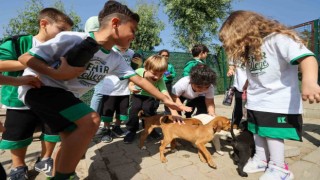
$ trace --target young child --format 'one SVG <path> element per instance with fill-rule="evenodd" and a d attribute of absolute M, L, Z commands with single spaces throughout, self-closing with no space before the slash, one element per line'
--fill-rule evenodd
<path fill-rule="evenodd" d="M 183 77 L 188 76 L 190 72 L 193 67 L 199 64 L 205 64 L 205 59 L 206 59 L 209 52 L 209 50 L 205 45 L 201 44 L 198 44 L 194 46 L 193 47 L 191 50 L 193 58 L 193 59 L 187 62 L 184 67 L 183 72 Z"/>
<path fill-rule="evenodd" d="M 126 125 L 128 131 L 124 139 L 124 143 L 128 144 L 133 142 L 135 138 L 136 133 L 139 129 L 139 119 L 138 114 L 140 110 L 143 110 L 145 116 L 152 116 L 156 114 L 156 110 L 154 107 L 157 102 L 153 95 L 141 89 L 139 84 L 130 82 L 129 87 L 130 91 L 133 93 L 130 98 L 129 113 L 129 119 Z M 153 55 L 148 58 L 144 63 L 144 68 L 140 68 L 136 70 L 137 74 L 153 84 L 154 87 L 156 88 L 167 97 L 171 99 L 170 95 L 167 91 L 163 78 L 163 74 L 167 69 L 167 60 L 163 57 L 159 55 Z M 154 130 L 150 134 L 152 138 L 158 139 L 162 136 Z M 178 115 L 177 111 L 171 110 L 172 115 Z M 190 108 L 186 108 L 187 111 L 190 111 Z M 183 107 L 183 105 L 180 106 Z"/>
<path fill-rule="evenodd" d="M 94 92 L 92 98 L 90 107 L 100 114 L 101 118 L 102 123 L 103 121 L 103 126 L 99 128 L 95 136 L 99 138 L 101 137 L 101 141 L 107 143 L 112 142 L 113 138 L 112 133 L 117 137 L 124 137 L 124 133 L 120 127 L 121 121 L 127 120 L 127 111 L 129 103 L 129 98 L 130 92 L 128 88 L 128 79 L 120 80 L 117 76 L 113 75 L 107 75 L 104 80 L 99 83 L 94 88 Z M 111 49 L 113 50 L 121 55 L 129 66 L 133 63 L 140 67 L 142 64 L 142 59 L 137 57 L 133 59 L 134 51 L 130 49 L 115 46 Z M 86 22 L 85 27 L 85 31 L 88 32 L 97 31 L 99 28 L 99 22 L 97 16 L 91 16 Z M 110 123 L 113 119 L 113 115 L 116 110 L 116 119 L 115 126 L 110 131 Z"/>
<path fill-rule="evenodd" d="M 41 155 L 35 166 L 35 170 L 41 172 L 45 173 L 46 176 L 52 177 L 53 161 L 51 157 L 56 143 L 60 141 L 60 138 L 57 133 L 53 133 L 42 120 L 26 107 L 18 98 L 17 86 L 29 84 L 35 87 L 40 87 L 40 81 L 36 78 L 32 76 L 30 77 L 21 76 L 25 67 L 18 60 L 18 53 L 22 54 L 26 52 L 31 48 L 51 39 L 57 34 L 62 31 L 71 30 L 73 23 L 71 19 L 59 10 L 52 8 L 46 8 L 39 12 L 38 18 L 39 24 L 39 32 L 36 36 L 29 35 L 20 37 L 16 43 L 20 48 L 20 52 L 16 52 L 15 45 L 12 40 L 8 40 L 0 46 L 0 71 L 2 71 L 7 82 L 2 82 L 7 85 L 2 86 L 1 98 L 2 104 L 7 108 L 5 124 L 6 130 L 3 134 L 0 144 L 0 149 L 8 149 L 11 151 L 12 159 L 12 168 L 9 174 L 9 179 L 15 179 L 19 177 L 27 177 L 27 173 L 28 169 L 25 162 L 25 158 L 28 145 L 30 145 L 33 139 L 33 134 L 37 125 L 42 124 L 42 135 L 40 136 L 42 148 L 41 151 Z"/>
<path fill-rule="evenodd" d="M 315 102 L 320 103 L 320 88 L 317 83 L 318 69 L 318 65 L 313 53 L 304 46 L 295 32 L 276 21 L 267 18 L 257 13 L 248 11 L 234 11 L 227 19 L 221 27 L 219 35 L 229 59 L 239 60 L 246 64 L 248 83 L 247 91 L 248 127 L 254 135 L 256 150 L 254 157 L 248 161 L 244 168 L 244 172 L 251 173 L 265 171 L 260 180 L 271 179 L 276 180 L 293 179 L 293 174 L 289 171 L 288 166 L 284 160 L 284 139 L 301 141 L 302 125 L 302 102 L 299 90 L 298 72 L 298 68 L 297 64 L 300 64 L 302 75 L 302 99 L 307 100 L 311 103 Z"/>
<path fill-rule="evenodd" d="M 103 95 L 100 106 L 99 111 L 98 111 L 101 117 L 101 121 L 104 122 L 103 127 L 98 129 L 96 135 L 102 135 L 101 141 L 107 143 L 111 142 L 113 140 L 112 136 L 121 137 L 122 139 L 125 135 L 120 126 L 122 121 L 128 120 L 128 116 L 127 113 L 129 105 L 129 99 L 130 91 L 128 87 L 128 79 L 120 80 L 117 76 L 113 75 L 107 75 L 104 79 L 99 93 Z M 112 49 L 123 57 L 129 66 L 133 60 L 134 51 L 126 47 L 114 46 Z M 116 118 L 115 125 L 110 130 L 110 123 L 113 121 L 114 113 L 116 113 Z M 137 56 L 134 60 L 138 60 Z M 139 58 L 141 62 L 143 60 Z M 142 65 L 140 62 L 140 66 Z"/>
<path fill-rule="evenodd" d="M 162 49 L 164 50 L 160 50 L 158 54 L 166 58 L 167 60 L 168 66 L 167 70 L 164 74 L 163 78 L 167 89 L 170 95 L 171 95 L 172 89 L 172 85 L 173 81 L 176 76 L 176 72 L 173 65 L 169 62 L 170 52 L 166 49 Z M 165 112 L 166 114 L 170 114 L 170 112 L 169 108 L 165 106 Z"/>
<path fill-rule="evenodd" d="M 100 118 L 98 114 L 79 99 L 79 97 L 91 89 L 108 74 L 112 73 L 123 79 L 129 78 L 129 79 L 155 96 L 169 106 L 175 109 L 180 110 L 179 106 L 160 92 L 146 80 L 136 75 L 132 69 L 123 59 L 120 55 L 111 49 L 115 44 L 125 48 L 134 38 L 135 33 L 139 20 L 139 15 L 133 12 L 126 6 L 116 1 L 107 1 L 99 14 L 99 22 L 100 26 L 98 31 L 89 33 L 81 32 L 66 32 L 60 33 L 53 39 L 35 48 L 33 48 L 26 54 L 20 56 L 19 61 L 23 64 L 30 67 L 35 70 L 44 85 L 40 88 L 31 88 L 27 86 L 21 86 L 19 89 L 19 97 L 40 117 L 47 122 L 50 128 L 55 132 L 59 132 L 61 136 L 61 147 L 57 157 L 57 165 L 55 179 L 67 179 L 73 177 L 75 173 L 75 169 L 79 161 L 84 154 L 93 136 L 97 130 L 100 123 Z M 78 45 L 86 39 L 91 39 L 87 37 L 93 38 L 101 47 L 85 65 L 84 67 L 75 67 L 68 64 L 67 59 L 63 57 L 70 49 Z M 69 59 L 70 62 L 75 59 Z M 61 64 L 57 67 L 57 63 Z M 24 72 L 27 74 L 31 72 Z"/>
<path fill-rule="evenodd" d="M 185 115 L 189 119 L 197 107 L 197 112 L 194 114 L 208 114 L 212 116 L 216 116 L 215 110 L 214 97 L 214 86 L 216 83 L 216 73 L 207 66 L 203 64 L 200 64 L 193 67 L 189 75 L 180 79 L 180 80 L 175 83 L 172 89 L 172 99 L 178 104 L 183 104 L 184 100 L 187 100 L 186 106 L 192 107 L 194 109 L 190 112 L 186 112 Z"/>

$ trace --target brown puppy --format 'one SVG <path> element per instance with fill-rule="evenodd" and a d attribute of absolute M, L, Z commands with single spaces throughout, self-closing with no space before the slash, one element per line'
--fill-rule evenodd
<path fill-rule="evenodd" d="M 141 133 L 140 138 L 140 142 L 139 147 L 142 149 L 146 149 L 146 146 L 144 146 L 144 143 L 149 134 L 153 131 L 154 128 L 160 127 L 160 118 L 162 118 L 162 122 L 165 123 L 174 123 L 174 119 L 173 119 L 172 115 L 163 115 L 159 114 L 152 116 L 148 117 L 144 117 L 143 115 L 143 111 L 140 111 L 138 115 L 140 119 L 143 119 L 144 121 L 144 131 Z M 194 125 L 202 125 L 202 123 L 200 120 L 192 118 L 185 118 L 183 119 L 185 124 Z M 171 143 L 173 144 L 171 145 L 175 147 L 175 143 Z"/>
<path fill-rule="evenodd" d="M 199 157 L 202 162 L 207 162 L 210 167 L 215 168 L 217 167 L 213 161 L 211 155 L 205 146 L 205 144 L 212 140 L 215 132 L 219 132 L 221 129 L 226 131 L 230 129 L 230 122 L 228 118 L 221 116 L 217 116 L 211 121 L 205 125 L 194 126 L 190 125 L 182 125 L 171 123 L 166 124 L 162 121 L 162 117 L 160 120 L 162 130 L 164 138 L 161 142 L 161 145 L 159 149 L 160 153 L 160 158 L 161 162 L 168 162 L 164 155 L 165 148 L 172 140 L 176 138 L 180 138 L 188 141 L 195 144 L 198 149 L 198 153 Z"/>

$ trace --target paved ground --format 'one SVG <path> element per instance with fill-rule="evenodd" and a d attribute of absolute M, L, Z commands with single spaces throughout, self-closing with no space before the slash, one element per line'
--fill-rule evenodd
<path fill-rule="evenodd" d="M 239 177 L 236 171 L 236 167 L 233 163 L 228 154 L 232 149 L 227 141 L 222 140 L 222 150 L 226 152 L 224 156 L 215 154 L 211 144 L 207 144 L 208 150 L 213 154 L 213 158 L 218 166 L 218 169 L 213 169 L 199 160 L 196 149 L 192 147 L 188 142 L 181 141 L 182 145 L 177 152 L 165 154 L 169 162 L 165 163 L 160 163 L 158 149 L 160 143 L 152 140 L 146 141 L 147 150 L 139 150 L 137 140 L 132 144 L 124 144 L 122 139 L 116 139 L 111 143 L 107 144 L 103 143 L 92 142 L 86 154 L 86 158 L 80 162 L 77 168 L 77 173 L 80 179 L 105 180 L 125 180 L 129 179 L 146 180 L 156 180 L 160 179 L 173 180 L 198 180 L 215 179 L 219 180 L 226 179 L 236 180 L 245 179 L 251 180 L 258 179 L 262 173 L 250 174 L 248 178 L 243 178 Z M 312 105 L 313 118 L 304 118 L 303 132 L 303 142 L 286 141 L 286 160 L 289 164 L 289 168 L 295 174 L 295 179 L 302 180 L 306 179 L 311 180 L 316 180 L 320 179 L 320 120 L 320 116 L 316 116 L 320 111 L 314 109 L 318 109 L 319 103 L 316 108 Z M 31 179 L 45 179 L 43 175 L 37 173 L 32 170 L 36 158 L 39 154 L 40 142 L 36 138 L 28 150 L 26 160 L 29 167 Z M 217 114 L 231 117 L 231 107 L 221 106 L 222 96 L 215 96 Z M 0 151 L 0 161 L 5 167 L 8 172 L 10 168 L 10 153 L 7 151 Z"/>

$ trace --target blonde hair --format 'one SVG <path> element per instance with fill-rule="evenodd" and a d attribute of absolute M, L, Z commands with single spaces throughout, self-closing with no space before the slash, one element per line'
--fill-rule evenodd
<path fill-rule="evenodd" d="M 147 59 L 144 63 L 144 66 L 145 70 L 149 71 L 151 70 L 157 72 L 162 72 L 166 71 L 168 66 L 166 58 L 160 55 L 153 55 L 148 58 Z"/>
<path fill-rule="evenodd" d="M 261 47 L 263 43 L 263 38 L 273 33 L 279 33 L 284 34 L 288 36 L 297 42 L 302 43 L 296 32 L 274 20 L 269 19 L 257 13 L 249 11 L 244 11 L 240 10 L 232 13 L 223 24 L 220 30 L 219 34 L 219 38 L 222 43 L 227 55 L 229 59 L 233 60 L 240 60 L 243 64 L 248 60 L 249 56 L 253 56 L 257 60 L 261 60 L 262 56 Z"/>

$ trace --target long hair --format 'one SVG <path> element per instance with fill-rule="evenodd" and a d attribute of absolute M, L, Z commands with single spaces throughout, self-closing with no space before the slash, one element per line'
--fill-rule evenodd
<path fill-rule="evenodd" d="M 225 50 L 229 59 L 235 60 L 239 60 L 243 63 L 245 63 L 249 56 L 253 56 L 257 60 L 261 60 L 262 56 L 261 47 L 263 43 L 263 38 L 273 33 L 279 33 L 284 34 L 288 36 L 297 42 L 302 43 L 296 32 L 274 20 L 269 19 L 257 13 L 249 11 L 244 11 L 240 10 L 232 13 L 223 24 L 220 30 L 219 34 L 219 38 L 222 43 Z"/>

